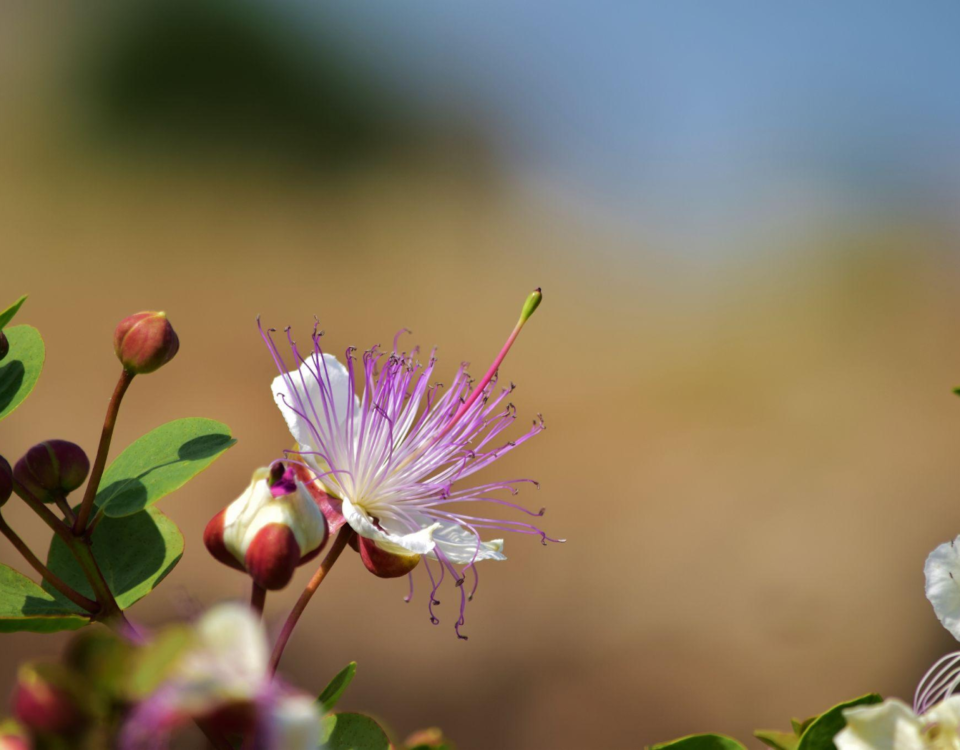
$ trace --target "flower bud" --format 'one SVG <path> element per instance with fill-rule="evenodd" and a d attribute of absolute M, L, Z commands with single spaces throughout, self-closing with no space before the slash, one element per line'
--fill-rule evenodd
<path fill-rule="evenodd" d="M 33 446 L 17 463 L 13 472 L 18 494 L 23 490 L 42 502 L 49 503 L 65 496 L 82 485 L 88 475 L 90 466 L 88 458 L 80 446 L 66 440 L 48 440 Z"/>
<path fill-rule="evenodd" d="M 141 312 L 121 320 L 114 333 L 114 347 L 117 355 L 126 370 L 135 374 L 144 374 L 153 372 L 171 360 L 176 354 L 179 348 L 179 338 L 163 312 Z"/>
<path fill-rule="evenodd" d="M 409 736 L 404 743 L 405 747 L 417 750 L 451 750 L 452 744 L 449 740 L 445 738 L 444 733 L 437 727 L 430 728 L 416 731 Z"/>
<path fill-rule="evenodd" d="M 27 664 L 20 668 L 12 700 L 12 709 L 16 718 L 31 731 L 54 734 L 69 734 L 81 728 L 85 722 L 84 712 L 81 708 L 75 677 L 58 664 Z"/>
<path fill-rule="evenodd" d="M 229 566 L 246 571 L 258 585 L 268 590 L 282 589 L 290 582 L 296 567 L 316 557 L 327 540 L 328 527 L 320 508 L 302 484 L 296 481 L 292 470 L 271 473 L 270 468 L 256 470 L 250 485 L 243 494 L 209 522 L 204 533 L 204 542 L 211 554 L 219 561 Z"/>
<path fill-rule="evenodd" d="M 364 565 L 373 574 L 382 578 L 391 578 L 400 577 L 412 571 L 420 561 L 420 555 L 403 552 L 398 547 L 396 551 L 388 551 L 375 541 L 364 537 L 358 537 L 359 552 Z"/>
<path fill-rule="evenodd" d="M 13 490 L 13 471 L 6 459 L 0 455 L 0 508 L 4 505 L 11 495 Z"/>
<path fill-rule="evenodd" d="M 0 360 L 3 360 L 7 355 L 9 351 L 9 342 L 7 338 L 4 333 L 0 329 Z"/>
<path fill-rule="evenodd" d="M 13 720 L 8 720 L 0 724 L 0 750 L 30 750 L 31 744 L 25 729 Z"/>

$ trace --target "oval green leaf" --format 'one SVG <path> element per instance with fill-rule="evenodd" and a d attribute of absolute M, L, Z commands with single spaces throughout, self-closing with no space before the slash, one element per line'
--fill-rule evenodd
<path fill-rule="evenodd" d="M 117 518 L 132 515 L 152 505 L 168 494 L 178 489 L 208 466 L 236 442 L 231 436 L 229 428 L 218 421 L 202 418 L 187 418 L 173 421 L 151 431 L 128 446 L 106 470 L 95 500 L 97 507 L 103 507 L 106 515 Z"/>
<path fill-rule="evenodd" d="M 797 750 L 799 738 L 795 733 L 776 730 L 755 730 L 754 736 L 773 750 Z"/>
<path fill-rule="evenodd" d="M 3 331 L 9 342 L 9 353 L 0 363 L 0 421 L 6 417 L 17 408 L 33 389 L 39 378 L 45 358 L 45 347 L 39 331 L 31 326 L 23 325 L 10 328 Z"/>
<path fill-rule="evenodd" d="M 321 734 L 321 746 L 326 750 L 390 750 L 390 741 L 383 729 L 371 718 L 362 714 L 350 713 L 341 713 L 327 715 L 323 720 Z"/>
<path fill-rule="evenodd" d="M 151 508 L 142 512 L 121 518 L 103 517 L 95 528 L 92 538 L 92 551 L 103 574 L 120 607 L 126 609 L 155 588 L 180 560 L 184 546 L 184 540 L 177 526 L 157 509 Z M 67 547 L 58 536 L 53 536 L 46 565 L 70 586 L 91 598 L 96 598 L 80 567 Z M 44 582 L 44 587 L 50 594 L 59 598 L 60 594 Z"/>
<path fill-rule="evenodd" d="M 847 725 L 842 713 L 844 709 L 862 705 L 868 705 L 882 702 L 882 696 L 872 693 L 837 705 L 822 714 L 806 726 L 800 738 L 797 750 L 835 750 L 833 738 Z"/>
<path fill-rule="evenodd" d="M 329 711 L 333 709 L 353 679 L 356 673 L 357 666 L 357 662 L 351 662 L 338 673 L 330 682 L 320 695 L 318 699 L 321 706 L 324 711 Z"/>
<path fill-rule="evenodd" d="M 59 594 L 55 597 L 28 578 L 17 571 L 5 565 L 0 565 L 0 632 L 28 631 L 45 633 L 77 629 L 89 623 L 89 618 L 74 604 Z"/>
<path fill-rule="evenodd" d="M 27 295 L 24 295 L 0 313 L 0 330 L 1 330 L 8 325 L 17 313 L 24 302 L 27 298 Z"/>
<path fill-rule="evenodd" d="M 735 739 L 719 734 L 699 734 L 685 737 L 665 743 L 652 746 L 650 750 L 664 750 L 668 747 L 672 750 L 745 750 L 744 746 Z"/>

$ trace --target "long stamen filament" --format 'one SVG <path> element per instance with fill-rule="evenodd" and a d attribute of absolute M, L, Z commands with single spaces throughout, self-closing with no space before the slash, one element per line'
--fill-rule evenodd
<path fill-rule="evenodd" d="M 523 327 L 535 311 L 542 301 L 542 290 L 538 286 L 528 297 L 523 306 L 519 320 L 499 353 L 487 371 L 467 398 L 460 406 L 450 420 L 439 431 L 432 440 L 410 455 L 401 463 L 397 467 L 395 471 L 399 471 L 419 457 L 447 435 L 450 431 L 483 393 L 486 387 L 496 374 L 499 368 Z"/>

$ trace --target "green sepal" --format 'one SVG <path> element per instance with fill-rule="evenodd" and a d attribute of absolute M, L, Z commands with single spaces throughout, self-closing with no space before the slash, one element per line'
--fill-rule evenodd
<path fill-rule="evenodd" d="M 107 516 L 117 518 L 131 515 L 151 506 L 163 497 L 179 488 L 206 468 L 236 442 L 226 425 L 214 420 L 202 418 L 187 418 L 173 421 L 155 429 L 133 442 L 113 461 L 104 474 L 95 501 L 96 507 L 102 507 Z"/>
<path fill-rule="evenodd" d="M 45 356 L 45 347 L 39 332 L 36 328 L 26 325 L 11 327 L 4 332 L 9 344 L 9 353 L 0 363 L 0 421 L 15 410 L 32 391 L 38 380 L 43 367 Z"/>
<path fill-rule="evenodd" d="M 333 709 L 346 690 L 349 685 L 355 677 L 357 666 L 357 662 L 350 662 L 347 666 L 342 669 L 329 683 L 319 696 L 318 701 L 324 711 L 329 711 Z"/>
<path fill-rule="evenodd" d="M 5 565 L 0 565 L 0 632 L 12 632 L 23 631 L 47 633 L 65 630 L 75 630 L 89 623 L 89 616 L 81 609 L 59 594 L 55 597 L 28 578 L 17 571 Z"/>

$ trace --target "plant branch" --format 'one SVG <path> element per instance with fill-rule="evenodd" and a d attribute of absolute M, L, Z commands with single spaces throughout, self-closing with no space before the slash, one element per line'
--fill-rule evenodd
<path fill-rule="evenodd" d="M 288 617 L 279 635 L 272 654 L 270 664 L 271 673 L 275 673 L 287 643 L 300 617 L 317 589 L 344 549 L 350 537 L 354 533 L 350 525 L 344 524 L 318 569 L 307 585 Z"/>
<path fill-rule="evenodd" d="M 57 506 L 63 514 L 67 523 L 72 526 L 75 521 L 75 516 L 70 506 L 65 497 L 61 496 L 56 498 L 55 502 Z"/>
<path fill-rule="evenodd" d="M 85 531 L 105 467 L 121 401 L 135 374 L 127 370 L 123 369 L 107 409 L 97 453 L 77 518 L 73 528 L 76 535 L 80 535 Z"/>
<path fill-rule="evenodd" d="M 72 588 L 45 566 L 7 523 L 5 519 L 0 514 L 0 531 L 20 553 L 41 577 L 76 605 L 93 614 L 99 613 L 100 608 L 98 603 L 87 598 Z"/>
<path fill-rule="evenodd" d="M 34 512 L 59 536 L 66 542 L 73 538 L 69 527 L 50 510 L 45 504 L 35 497 L 20 484 L 14 480 L 14 485 L 15 491 Z"/>
<path fill-rule="evenodd" d="M 261 616 L 263 615 L 267 591 L 255 582 L 253 582 L 251 596 L 251 607 L 257 614 Z"/>

